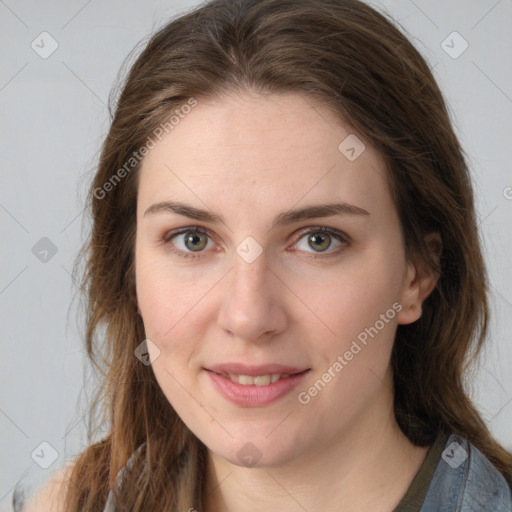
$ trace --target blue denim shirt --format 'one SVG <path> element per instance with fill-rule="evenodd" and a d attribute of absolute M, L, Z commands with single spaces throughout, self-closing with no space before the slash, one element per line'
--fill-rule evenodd
<path fill-rule="evenodd" d="M 443 453 L 432 478 L 420 512 L 512 512 L 512 489 L 502 475 L 480 451 L 465 439 L 453 434 L 447 440 Z"/>

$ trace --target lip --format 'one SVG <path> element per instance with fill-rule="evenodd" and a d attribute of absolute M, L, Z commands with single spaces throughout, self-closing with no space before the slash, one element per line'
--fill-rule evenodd
<path fill-rule="evenodd" d="M 289 374 L 291 376 L 302 372 L 310 368 L 301 368 L 276 364 L 271 364 L 252 366 L 241 363 L 227 363 L 223 364 L 211 366 L 205 369 L 217 374 L 228 373 L 240 375 L 256 376 L 276 373 L 285 374 Z"/>
<path fill-rule="evenodd" d="M 210 379 L 215 389 L 227 400 L 241 407 L 263 407 L 276 401 L 288 394 L 299 385 L 310 371 L 310 369 L 303 369 L 279 365 L 249 366 L 241 364 L 228 364 L 217 366 L 204 370 Z M 216 372 L 222 372 L 254 376 L 272 373 L 289 373 L 290 376 L 264 386 L 250 385 L 243 385 L 232 381 L 227 377 Z"/>

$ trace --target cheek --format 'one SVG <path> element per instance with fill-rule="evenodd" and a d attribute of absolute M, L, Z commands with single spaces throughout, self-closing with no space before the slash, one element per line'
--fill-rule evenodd
<path fill-rule="evenodd" d="M 180 275 L 158 266 L 158 262 L 151 263 L 140 258 L 140 264 L 136 264 L 136 275 L 137 297 L 144 325 L 146 337 L 155 343 L 159 350 L 159 355 L 152 363 L 151 367 L 159 386 L 169 403 L 183 421 L 202 439 L 206 438 L 213 419 L 204 409 L 196 404 L 195 397 L 201 396 L 195 373 L 196 367 L 196 354 L 200 352 L 203 338 L 201 324 L 204 320 L 204 304 L 199 299 L 207 293 L 208 287 L 195 285 Z"/>
<path fill-rule="evenodd" d="M 315 352 L 322 354 L 317 374 L 308 385 L 323 389 L 323 384 L 317 380 L 319 376 L 329 389 L 317 401 L 317 408 L 328 402 L 339 414 L 346 414 L 347 407 L 357 408 L 355 404 L 365 404 L 378 390 L 386 380 L 396 329 L 398 313 L 402 307 L 397 300 L 400 296 L 401 265 L 399 255 L 394 258 L 385 258 L 383 250 L 379 252 L 373 252 L 371 257 L 362 258 L 346 272 L 340 272 L 339 277 L 321 290 L 310 285 L 304 285 L 302 292 L 306 296 L 315 297 L 315 312 L 329 328 L 325 340 L 318 336 L 314 338 L 316 343 Z M 311 389 L 313 394 L 318 391 Z"/>
<path fill-rule="evenodd" d="M 348 410 L 357 415 L 385 386 L 392 385 L 386 380 L 396 331 L 397 316 L 402 306 L 396 301 L 397 287 L 388 274 L 382 273 L 379 280 L 367 269 L 368 273 L 355 273 L 343 280 L 344 287 L 332 286 L 322 297 L 322 308 L 317 310 L 318 314 L 334 333 L 328 333 L 327 339 L 315 338 L 315 352 L 323 356 L 317 359 L 316 373 L 301 391 L 305 392 L 300 403 L 310 400 L 319 424 L 331 421 L 333 415 L 346 416 Z"/>
<path fill-rule="evenodd" d="M 400 298 L 400 286 L 401 272 L 400 265 L 392 261 L 386 261 L 378 256 L 362 260 L 356 265 L 351 265 L 349 269 L 340 269 L 339 274 L 334 273 L 324 286 L 319 286 L 313 281 L 303 282 L 301 287 L 295 289 L 298 295 L 307 299 L 308 306 L 313 310 L 318 318 L 329 328 L 330 338 L 340 340 L 345 343 L 357 337 L 359 333 L 379 322 L 378 327 L 382 327 L 380 321 L 381 315 L 385 315 L 385 325 L 396 323 L 397 305 L 393 310 L 393 305 Z M 380 330 L 388 332 L 388 328 Z"/>
<path fill-rule="evenodd" d="M 186 403 L 186 397 L 183 393 L 183 387 L 189 388 L 188 364 L 196 347 L 193 340 L 198 340 L 190 321 L 193 316 L 191 306 L 195 301 L 195 293 L 190 292 L 191 288 L 180 286 L 175 277 L 157 264 L 151 264 L 148 260 L 140 259 L 136 266 L 136 279 L 137 299 L 143 321 L 146 337 L 158 347 L 158 357 L 152 362 L 152 368 L 156 378 L 162 390 L 173 407 L 180 409 L 180 404 Z"/>
<path fill-rule="evenodd" d="M 164 279 L 156 279 L 152 272 L 144 272 L 139 270 L 136 274 L 137 299 L 139 307 L 145 327 L 146 336 L 156 342 L 159 346 L 167 331 L 174 325 L 175 321 L 176 308 L 173 306 L 171 296 L 167 287 L 168 282 Z"/>
<path fill-rule="evenodd" d="M 172 272 L 160 261 L 146 257 L 142 252 L 136 262 L 136 287 L 137 299 L 146 330 L 146 335 L 160 341 L 170 337 L 180 325 L 180 320 L 185 318 L 188 311 L 192 310 L 197 303 L 203 287 L 186 279 L 177 276 L 176 269 Z"/>
<path fill-rule="evenodd" d="M 144 325 L 146 337 L 157 345 L 160 354 L 154 365 L 155 374 L 165 389 L 173 387 L 166 370 L 182 382 L 191 379 L 192 375 L 186 372 L 197 363 L 195 356 L 201 351 L 207 325 L 213 321 L 211 301 L 215 294 L 215 285 L 218 280 L 212 275 L 208 276 L 204 275 L 200 278 L 188 269 L 171 269 L 163 262 L 148 257 L 144 259 L 141 255 L 136 265 L 136 282 L 137 298 Z"/>

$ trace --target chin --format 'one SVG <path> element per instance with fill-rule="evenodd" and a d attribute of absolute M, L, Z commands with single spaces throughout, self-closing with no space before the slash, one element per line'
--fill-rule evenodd
<path fill-rule="evenodd" d="M 277 436 L 271 440 L 270 438 L 273 434 L 268 435 L 269 431 L 265 429 L 265 433 L 256 434 L 252 435 L 247 432 L 242 435 L 238 435 L 227 443 L 220 443 L 216 442 L 205 444 L 211 451 L 231 464 L 241 467 L 254 468 L 269 468 L 286 466 L 299 456 L 299 445 L 293 441 L 293 436 Z"/>

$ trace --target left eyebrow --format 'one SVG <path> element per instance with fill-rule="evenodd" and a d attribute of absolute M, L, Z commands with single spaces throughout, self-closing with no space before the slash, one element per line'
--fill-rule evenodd
<path fill-rule="evenodd" d="M 343 202 L 309 206 L 299 209 L 286 210 L 277 215 L 274 220 L 272 225 L 272 229 L 279 226 L 286 226 L 300 221 L 314 218 L 327 217 L 337 215 L 347 215 L 370 216 L 369 212 L 363 208 Z M 144 216 L 155 214 L 162 212 L 175 213 L 192 219 L 216 224 L 221 223 L 226 223 L 224 217 L 207 210 L 202 209 L 179 202 L 169 201 L 164 201 L 152 205 L 146 209 Z"/>
<path fill-rule="evenodd" d="M 305 220 L 314 218 L 327 217 L 338 215 L 352 215 L 367 216 L 371 215 L 368 211 L 355 205 L 353 205 L 343 202 L 339 203 L 332 203 L 321 205 L 316 205 L 305 207 L 301 209 L 289 210 L 283 212 L 276 216 L 272 225 L 272 229 L 278 226 L 284 226 Z"/>

